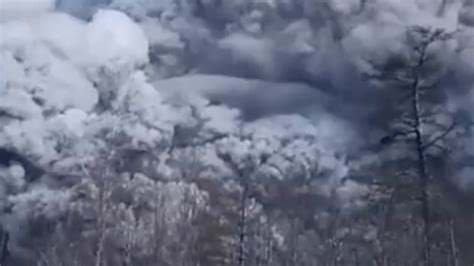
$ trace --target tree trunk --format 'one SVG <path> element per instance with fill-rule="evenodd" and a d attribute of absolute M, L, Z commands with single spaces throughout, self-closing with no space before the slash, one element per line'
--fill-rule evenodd
<path fill-rule="evenodd" d="M 3 230 L 4 229 L 0 227 L 0 266 L 5 266 L 8 256 L 8 250 L 9 234 L 8 232 Z"/>
<path fill-rule="evenodd" d="M 159 180 L 155 180 L 154 184 L 155 188 L 154 195 L 155 196 L 154 200 L 155 202 L 153 212 L 153 243 L 152 252 L 153 252 L 152 256 L 154 263 L 158 263 L 160 259 L 160 248 L 162 247 L 164 235 L 163 234 L 163 228 L 165 225 L 165 218 L 166 220 L 164 206 L 162 195 L 159 194 L 158 181 Z"/>
<path fill-rule="evenodd" d="M 459 266 L 459 256 L 458 251 L 456 238 L 454 228 L 454 222 L 452 219 L 449 223 L 450 245 L 450 251 L 452 259 L 451 265 L 454 266 Z"/>
<path fill-rule="evenodd" d="M 244 266 L 245 264 L 245 242 L 246 234 L 245 229 L 246 231 L 246 210 L 247 200 L 248 186 L 248 182 L 245 182 L 243 190 L 241 197 L 240 213 L 239 230 L 239 240 L 238 261 L 238 265 L 240 266 Z"/>
<path fill-rule="evenodd" d="M 99 181 L 98 186 L 99 184 L 99 204 L 98 209 L 99 207 L 98 221 L 97 228 L 99 236 L 96 248 L 95 266 L 103 266 L 103 253 L 104 243 L 106 235 L 105 220 L 105 213 L 106 209 L 105 202 L 105 190 L 106 188 L 105 181 Z"/>
<path fill-rule="evenodd" d="M 420 52 L 418 63 L 414 70 L 414 80 L 411 89 L 414 127 L 416 151 L 417 157 L 416 165 L 419 181 L 420 196 L 421 206 L 422 229 L 423 239 L 423 266 L 430 266 L 431 257 L 430 220 L 430 212 L 428 188 L 429 184 L 429 179 L 426 167 L 426 160 L 424 150 L 422 135 L 422 126 L 420 104 L 420 75 L 419 71 L 425 62 L 426 46 L 423 46 Z"/>

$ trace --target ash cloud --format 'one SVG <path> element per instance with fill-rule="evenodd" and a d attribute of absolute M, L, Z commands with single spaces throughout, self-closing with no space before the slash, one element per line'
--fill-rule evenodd
<path fill-rule="evenodd" d="M 323 169 L 337 169 L 330 174 L 333 179 L 321 186 L 338 186 L 347 173 L 348 164 L 345 158 L 367 142 L 366 134 L 372 133 L 375 122 L 368 119 L 370 113 L 382 106 L 379 91 L 361 81 L 361 74 L 373 71 L 367 62 L 383 63 L 393 56 L 404 53 L 403 32 L 410 25 L 425 25 L 461 32 L 446 53 L 446 63 L 453 73 L 446 82 L 452 84 L 453 104 L 473 115 L 472 102 L 463 97 L 474 89 L 474 7 L 469 1 L 415 0 L 317 0 L 233 0 L 215 1 L 181 0 L 154 1 L 148 0 L 96 0 L 22 1 L 0 0 L 0 123 L 0 147 L 17 151 L 36 160 L 40 166 L 51 166 L 57 170 L 74 169 L 117 143 L 127 143 L 134 147 L 156 148 L 168 145 L 178 126 L 194 132 L 206 161 L 222 167 L 217 154 L 223 149 L 237 157 L 244 153 L 263 154 L 274 151 L 290 138 L 296 142 L 274 158 L 275 164 L 287 165 L 293 163 L 285 159 L 292 156 L 306 163 L 308 154 L 317 154 Z M 13 204 L 15 212 L 6 216 L 1 220 L 23 219 L 25 201 L 50 192 L 42 186 L 21 186 L 15 190 L 2 192 L 2 201 Z M 461 184 L 472 184 L 472 162 L 468 162 L 459 173 Z M 9 179 L 11 164 L 0 172 L 2 179 Z M 222 140 L 217 145 L 207 145 L 206 141 L 218 137 Z M 47 199 L 55 203 L 53 193 Z"/>

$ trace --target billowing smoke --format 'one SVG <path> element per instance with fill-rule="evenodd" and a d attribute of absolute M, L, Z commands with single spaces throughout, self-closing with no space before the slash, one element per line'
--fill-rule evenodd
<path fill-rule="evenodd" d="M 219 156 L 224 153 L 231 155 L 232 160 L 244 163 L 250 158 L 256 165 L 261 157 L 271 157 L 269 166 L 262 170 L 269 175 L 285 178 L 274 166 L 298 169 L 310 174 L 314 160 L 319 163 L 317 168 L 330 177 L 321 181 L 321 190 L 327 194 L 345 178 L 351 166 L 345 158 L 363 145 L 379 130 L 366 118 L 380 106 L 377 90 L 361 81 L 361 75 L 373 72 L 371 63 L 380 64 L 405 52 L 403 37 L 407 27 L 413 25 L 438 27 L 458 34 L 444 51 L 446 64 L 453 73 L 447 81 L 454 106 L 474 116 L 474 6 L 471 1 L 451 0 L 225 0 L 221 1 L 183 0 L 154 1 L 150 0 L 40 0 L 0 0 L 0 148 L 15 151 L 56 172 L 75 171 L 99 154 L 118 146 L 164 150 L 177 138 L 183 147 L 190 144 L 200 150 L 202 161 L 220 168 L 226 168 Z M 0 172 L 3 187 L 0 195 L 2 207 L 10 210 L 0 219 L 8 227 L 31 211 L 62 209 L 54 207 L 68 197 L 67 193 L 56 193 L 57 186 L 51 186 L 46 179 L 32 185 L 25 181 L 25 167 L 7 164 Z M 466 162 L 459 174 L 463 186 L 473 185 L 473 162 Z M 343 188 L 338 190 L 346 196 L 359 189 Z M 35 205 L 28 203 L 40 197 L 49 203 Z M 464 145 L 470 155 L 474 154 L 473 145 Z M 172 178 L 176 168 L 166 172 Z M 464 142 L 473 143 L 472 136 Z"/>

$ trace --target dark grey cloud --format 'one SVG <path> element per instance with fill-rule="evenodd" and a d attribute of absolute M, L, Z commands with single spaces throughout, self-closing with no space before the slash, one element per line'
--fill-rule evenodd
<path fill-rule="evenodd" d="M 113 0 L 83 0 L 79 1 L 69 0 L 56 0 L 56 9 L 59 11 L 65 12 L 75 16 L 79 18 L 87 20 L 90 19 L 97 9 L 103 7 L 107 7 Z"/>
<path fill-rule="evenodd" d="M 7 122 L 0 130 L 0 145 L 40 159 L 39 164 L 56 163 L 66 168 L 82 163 L 77 157 L 91 158 L 100 149 L 109 149 L 112 144 L 121 143 L 155 148 L 167 141 L 176 125 L 187 124 L 200 130 L 197 137 L 210 138 L 217 135 L 232 139 L 242 127 L 256 135 L 264 128 L 264 132 L 255 141 L 263 139 L 269 143 L 282 141 L 270 133 L 278 131 L 287 138 L 310 135 L 321 140 L 313 142 L 315 149 L 332 155 L 329 139 L 351 135 L 351 141 L 345 141 L 346 146 L 360 146 L 371 140 L 372 133 L 383 129 L 390 113 L 389 104 L 391 94 L 367 83 L 361 76 L 372 71 L 369 61 L 382 65 L 405 52 L 404 33 L 408 26 L 419 25 L 444 28 L 450 31 L 461 30 L 452 47 L 448 47 L 444 56 L 450 73 L 443 82 L 450 85 L 449 91 L 453 95 L 452 104 L 473 116 L 473 94 L 466 96 L 474 87 L 474 41 L 472 28 L 473 6 L 467 1 L 453 0 L 441 9 L 442 0 L 293 0 L 201 0 L 57 0 L 55 12 L 46 14 L 52 1 L 44 1 L 45 7 L 28 8 L 28 12 L 12 14 L 10 24 L 0 21 L 3 33 L 0 39 L 0 70 L 8 75 L 0 77 L 0 96 L 9 100 L 0 103 L 0 109 L 27 115 L 26 121 L 1 117 Z M 41 193 L 26 189 L 11 199 L 22 203 L 22 197 L 29 199 L 52 193 L 42 188 Z M 347 171 L 344 156 L 329 156 L 332 165 Z M 246 140 L 234 144 L 236 153 L 255 147 Z M 460 171 L 461 184 L 469 184 L 470 164 Z M 22 0 L 0 10 L 23 10 L 27 1 Z M 197 109 L 205 122 L 194 120 L 190 106 Z M 104 99 L 109 100 L 106 110 L 98 110 L 97 104 Z M 351 126 L 345 127 L 333 126 L 342 120 Z M 364 137 L 354 138 L 353 131 L 364 133 Z M 181 106 L 174 106 L 176 99 L 185 100 Z M 45 16 L 25 16 L 38 13 Z M 208 154 L 214 148 L 206 146 Z"/>
<path fill-rule="evenodd" d="M 175 93 L 182 94 L 195 94 L 202 95 L 210 99 L 213 104 L 223 104 L 240 110 L 245 118 L 252 120 L 276 114 L 281 114 L 298 113 L 308 115 L 312 113 L 317 113 L 324 112 L 334 106 L 335 102 L 334 98 L 319 90 L 303 83 L 276 82 L 272 82 L 254 79 L 247 79 L 214 75 L 204 75 L 200 74 L 168 79 L 157 81 L 153 85 L 159 89 L 166 91 L 171 95 Z"/>

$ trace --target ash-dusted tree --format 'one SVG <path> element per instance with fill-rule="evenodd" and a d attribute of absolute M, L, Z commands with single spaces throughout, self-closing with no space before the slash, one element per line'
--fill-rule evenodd
<path fill-rule="evenodd" d="M 436 184 L 440 182 L 439 178 L 446 178 L 435 174 L 443 169 L 444 159 L 449 149 L 447 142 L 455 134 L 459 124 L 454 113 L 445 108 L 446 104 L 448 86 L 444 82 L 449 69 L 446 60 L 453 34 L 440 29 L 415 26 L 409 28 L 406 33 L 406 51 L 391 58 L 381 66 L 374 63 L 375 74 L 370 75 L 371 80 L 383 88 L 389 97 L 390 121 L 388 127 L 389 134 L 381 139 L 380 143 L 384 146 L 385 153 L 390 153 L 391 161 L 384 164 L 385 171 L 383 181 L 377 184 L 389 188 L 391 196 L 389 201 L 393 204 L 395 193 L 403 201 L 418 202 L 415 220 L 421 221 L 420 232 L 420 250 L 422 255 L 418 258 L 424 266 L 433 265 L 432 251 L 437 244 L 433 236 L 434 230 L 434 223 L 440 222 L 444 215 L 439 215 L 435 219 L 434 210 L 431 204 L 435 200 Z M 387 173 L 387 169 L 392 169 L 395 173 Z M 387 176 L 395 177 L 388 180 Z"/>
<path fill-rule="evenodd" d="M 249 265 L 250 261 L 256 260 L 262 263 L 258 257 L 261 254 L 253 254 L 255 258 L 254 258 L 249 257 L 250 251 L 248 246 L 254 244 L 249 240 L 257 241 L 254 236 L 253 238 L 249 235 L 251 231 L 250 225 L 255 223 L 255 218 L 260 216 L 255 213 L 258 208 L 252 198 L 252 194 L 255 194 L 253 187 L 251 183 L 262 166 L 266 164 L 270 156 L 266 154 L 259 156 L 259 158 L 250 158 L 253 156 L 247 156 L 240 162 L 227 153 L 220 154 L 220 156 L 223 161 L 230 169 L 233 175 L 235 175 L 240 188 L 237 198 L 238 198 L 236 206 L 237 210 L 235 220 L 237 221 L 236 240 L 236 248 L 235 257 L 236 265 L 242 266 Z"/>

